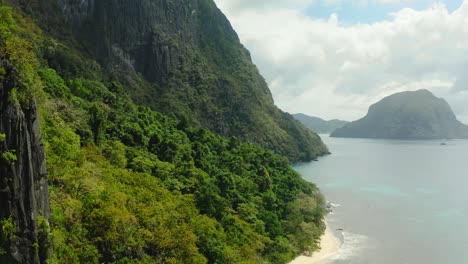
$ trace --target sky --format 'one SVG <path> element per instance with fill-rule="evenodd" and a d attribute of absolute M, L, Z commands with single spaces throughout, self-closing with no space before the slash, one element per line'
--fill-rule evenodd
<path fill-rule="evenodd" d="M 365 116 L 370 105 L 391 94 L 402 91 L 426 89 L 447 100 L 460 120 L 468 124 L 468 0 L 448 0 L 444 1 L 422 0 L 215 0 L 219 8 L 224 12 L 239 35 L 241 41 L 251 52 L 252 58 L 269 85 L 277 106 L 290 113 L 303 113 L 327 119 L 355 120 Z"/>

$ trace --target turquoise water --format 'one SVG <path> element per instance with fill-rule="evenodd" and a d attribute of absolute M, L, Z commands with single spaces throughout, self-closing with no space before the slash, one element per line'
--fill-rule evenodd
<path fill-rule="evenodd" d="M 301 173 L 304 178 L 318 185 L 328 200 L 336 205 L 329 218 L 330 226 L 335 230 L 343 227 L 342 237 L 345 243 L 335 257 L 331 263 L 368 264 L 468 264 L 468 141 L 456 140 L 446 142 L 446 146 L 440 145 L 441 141 L 412 141 L 349 139 L 337 139 L 322 136 L 333 154 L 312 163 L 296 165 L 295 169 Z"/>

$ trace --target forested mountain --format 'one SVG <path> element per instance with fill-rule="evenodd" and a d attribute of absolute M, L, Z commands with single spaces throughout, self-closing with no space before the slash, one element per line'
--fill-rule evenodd
<path fill-rule="evenodd" d="M 107 78 L 120 81 L 135 101 L 167 115 L 187 122 L 193 125 L 200 125 L 214 132 L 227 137 L 233 136 L 256 143 L 289 157 L 291 161 L 310 160 L 327 152 L 326 148 L 317 135 L 309 132 L 289 115 L 281 111 L 275 106 L 270 92 L 265 81 L 251 61 L 249 52 L 242 46 L 237 35 L 226 18 L 212 0 L 140 0 L 136 1 L 126 0 L 77 1 L 71 0 L 10 0 L 34 17 L 51 34 L 61 41 L 65 38 L 72 39 L 77 49 L 95 59 L 100 64 L 82 66 L 86 67 L 101 66 Z M 50 65 L 63 75 L 67 72 L 76 73 L 80 69 L 75 69 L 70 65 L 61 65 L 60 60 L 71 60 L 69 52 L 58 47 L 55 61 L 49 60 Z"/>
<path fill-rule="evenodd" d="M 211 1 L 46 1 L 15 1 L 0 6 L 0 173 L 0 263 L 285 263 L 302 252 L 316 249 L 318 238 L 323 231 L 324 200 L 315 185 L 305 182 L 290 166 L 291 161 L 312 158 L 327 151 L 319 138 L 274 106 L 267 88 L 226 20 Z M 195 27 L 193 40 L 185 39 L 183 27 Z M 165 17 L 166 23 L 149 23 L 150 18 Z M 131 25 L 123 34 L 118 26 Z M 120 16 L 120 12 L 134 12 L 132 16 Z M 193 16 L 199 16 L 194 22 L 186 23 Z M 123 46 L 133 41 L 136 46 Z"/>
<path fill-rule="evenodd" d="M 363 118 L 359 120 L 348 124 L 332 133 L 331 137 L 372 138 L 397 139 L 463 139 L 468 138 L 468 126 L 465 125 L 458 121 L 450 106 L 444 99 L 435 97 L 432 93 L 427 90 L 419 90 L 417 91 L 403 92 L 392 95 L 385 98 L 370 107 L 367 115 Z"/>
<path fill-rule="evenodd" d="M 293 114 L 293 116 L 296 120 L 300 121 L 303 125 L 311 130 L 316 133 L 322 134 L 322 133 L 326 134 L 331 133 L 337 129 L 342 127 L 348 123 L 350 123 L 346 121 L 334 119 L 332 120 L 325 120 L 317 117 L 311 116 L 310 116 L 300 113 L 296 114 Z"/>

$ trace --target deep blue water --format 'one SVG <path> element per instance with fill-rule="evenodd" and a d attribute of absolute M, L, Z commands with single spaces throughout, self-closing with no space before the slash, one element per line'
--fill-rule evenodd
<path fill-rule="evenodd" d="M 343 237 L 344 243 L 340 251 L 331 263 L 368 264 L 468 264 L 468 141 L 459 140 L 445 141 L 446 146 L 441 145 L 441 141 L 411 141 L 352 139 L 338 139 L 322 136 L 333 154 L 312 163 L 298 165 L 294 167 L 306 179 L 317 184 L 330 202 L 338 205 L 328 219 L 332 229 L 344 228 Z"/>

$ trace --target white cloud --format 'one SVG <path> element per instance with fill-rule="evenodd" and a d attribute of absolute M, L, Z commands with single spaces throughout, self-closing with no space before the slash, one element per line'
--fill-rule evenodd
<path fill-rule="evenodd" d="M 273 0 L 269 1 L 257 0 L 216 0 L 217 5 L 224 11 L 229 14 L 236 13 L 245 10 L 268 9 L 288 8 L 289 9 L 302 9 L 308 6 L 314 5 L 316 0 Z M 330 1 L 337 1 L 335 0 L 327 0 Z"/>
<path fill-rule="evenodd" d="M 371 104 L 392 93 L 405 90 L 429 89 L 435 94 L 448 100 L 461 120 L 468 122 L 468 76 L 466 71 L 468 64 L 468 0 L 458 9 L 451 13 L 439 1 L 421 12 L 407 8 L 391 14 L 390 18 L 376 23 L 347 25 L 340 24 L 338 15 L 333 13 L 327 20 L 310 18 L 304 15 L 303 8 L 310 6 L 313 1 L 299 0 L 263 1 L 239 1 L 247 3 L 255 2 L 270 5 L 269 8 L 254 7 L 249 4 L 237 6 L 235 10 L 223 0 L 217 0 L 218 5 L 228 16 L 243 42 L 251 52 L 255 62 L 268 82 L 278 106 L 288 112 L 301 112 L 326 118 L 356 119 L 364 115 Z M 406 1 L 387 0 L 374 0 L 389 4 Z"/>
<path fill-rule="evenodd" d="M 378 0 L 378 2 L 385 4 L 400 4 L 410 2 L 410 0 Z"/>
<path fill-rule="evenodd" d="M 281 8 L 294 9 L 303 9 L 308 7 L 320 5 L 325 6 L 341 6 L 347 3 L 351 3 L 352 5 L 363 6 L 367 6 L 371 3 L 381 4 L 388 5 L 392 5 L 410 3 L 417 0 L 235 0 L 215 0 L 218 5 L 224 11 L 229 14 L 233 14 L 247 10 L 255 10 L 260 9 L 269 10 Z"/>
<path fill-rule="evenodd" d="M 339 24 L 339 17 L 335 14 L 331 14 L 328 20 L 313 19 L 304 15 L 301 8 L 311 5 L 312 1 L 299 0 L 289 1 L 273 1 L 270 8 L 251 7 L 250 1 L 234 10 L 222 0 L 217 0 L 218 4 L 231 20 L 242 41 L 252 53 L 253 59 L 268 82 L 278 106 L 288 112 L 301 112 L 326 118 L 357 119 L 365 114 L 369 105 L 392 93 L 405 90 L 429 89 L 435 94 L 448 100 L 461 120 L 468 122 L 468 76 L 465 71 L 468 65 L 468 0 L 456 11 L 449 13 L 443 4 L 437 3 L 425 10 L 417 11 L 407 8 L 392 14 L 389 20 L 368 24 L 345 25 Z M 295 4 L 286 6 L 286 2 Z"/>

